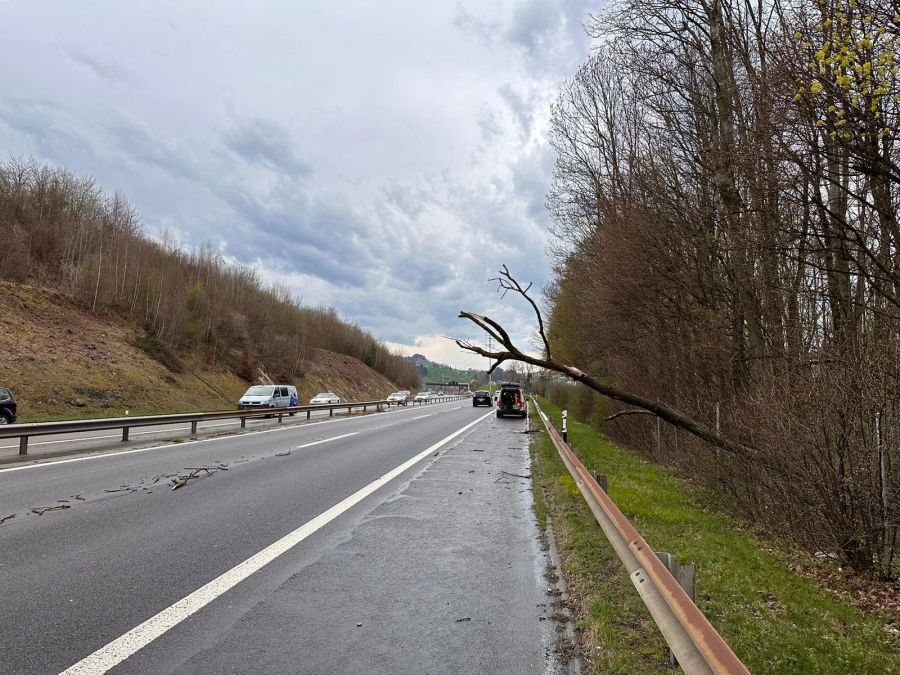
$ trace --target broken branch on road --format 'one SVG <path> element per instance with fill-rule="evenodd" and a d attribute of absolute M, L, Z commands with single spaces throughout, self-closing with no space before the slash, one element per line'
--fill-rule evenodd
<path fill-rule="evenodd" d="M 227 467 L 223 465 L 216 466 L 194 467 L 187 467 L 183 470 L 190 472 L 182 475 L 177 475 L 171 482 L 172 486 L 172 490 L 176 490 L 184 486 L 191 480 L 200 477 L 201 472 L 205 472 L 207 476 L 212 476 L 215 471 L 228 471 Z"/>
<path fill-rule="evenodd" d="M 61 504 L 53 506 L 45 507 L 35 507 L 31 508 L 32 512 L 38 515 L 42 515 L 44 513 L 53 511 L 69 509 L 71 506 L 67 504 Z"/>

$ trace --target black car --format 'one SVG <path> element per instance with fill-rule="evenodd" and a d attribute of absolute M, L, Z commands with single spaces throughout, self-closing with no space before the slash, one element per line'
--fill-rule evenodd
<path fill-rule="evenodd" d="M 505 383 L 500 386 L 496 415 L 498 418 L 511 415 L 525 417 L 527 416 L 527 400 L 522 385 L 511 383 Z"/>
<path fill-rule="evenodd" d="M 16 400 L 13 394 L 9 389 L 0 387 L 0 425 L 15 423 L 17 418 L 17 405 Z"/>
<path fill-rule="evenodd" d="M 486 390 L 479 390 L 474 393 L 472 401 L 473 407 L 481 405 L 492 406 L 491 394 Z"/>

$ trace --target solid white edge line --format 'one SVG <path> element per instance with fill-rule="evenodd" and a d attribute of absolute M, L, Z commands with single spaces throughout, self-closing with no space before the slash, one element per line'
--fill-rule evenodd
<path fill-rule="evenodd" d="M 108 671 L 274 560 L 335 519 L 383 486 L 452 440 L 491 415 L 492 411 L 444 438 L 351 495 L 293 531 L 119 637 L 63 671 L 61 675 L 100 674 Z"/>
<path fill-rule="evenodd" d="M 255 430 L 243 433 L 188 441 L 180 443 L 168 443 L 161 445 L 114 452 L 103 453 L 72 458 L 46 461 L 0 469 L 0 474 L 76 462 L 99 459 L 162 449 L 188 446 L 201 443 L 247 438 L 255 434 L 260 434 L 284 431 L 300 430 L 319 425 L 342 422 L 357 421 L 377 418 L 379 414 L 374 414 L 353 417 L 349 416 L 313 422 L 282 426 L 270 429 Z M 70 439 L 71 442 L 76 442 L 84 439 Z M 411 412 L 415 410 L 397 412 Z"/>
<path fill-rule="evenodd" d="M 324 439 L 322 439 L 297 446 L 296 447 L 297 450 L 338 440 L 357 435 L 357 434 L 361 432 L 352 432 L 335 437 Z"/>

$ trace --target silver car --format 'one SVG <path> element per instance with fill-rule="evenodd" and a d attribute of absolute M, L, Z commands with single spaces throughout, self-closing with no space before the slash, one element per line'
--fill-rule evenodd
<path fill-rule="evenodd" d="M 324 393 L 319 393 L 310 400 L 310 404 L 317 405 L 338 404 L 341 402 L 339 397 L 335 394 L 331 392 L 322 392 Z"/>

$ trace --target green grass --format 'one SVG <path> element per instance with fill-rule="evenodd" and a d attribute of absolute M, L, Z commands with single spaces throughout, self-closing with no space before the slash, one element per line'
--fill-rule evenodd
<path fill-rule="evenodd" d="M 596 430 L 569 417 L 569 438 L 585 465 L 608 477 L 610 496 L 655 550 L 673 552 L 681 562 L 694 562 L 697 567 L 697 604 L 751 671 L 759 673 L 875 673 L 900 672 L 900 643 L 893 631 L 899 621 L 863 613 L 820 588 L 812 580 L 789 571 L 789 555 L 752 535 L 740 522 L 715 509 L 711 494 L 675 476 L 672 472 L 613 445 Z M 539 522 L 551 516 L 567 582 L 583 607 L 579 625 L 583 632 L 587 672 L 618 673 L 668 672 L 665 645 L 631 583 L 545 433 L 541 433 L 531 445 L 536 506 Z M 559 409 L 541 399 L 542 407 L 559 426 Z"/>

